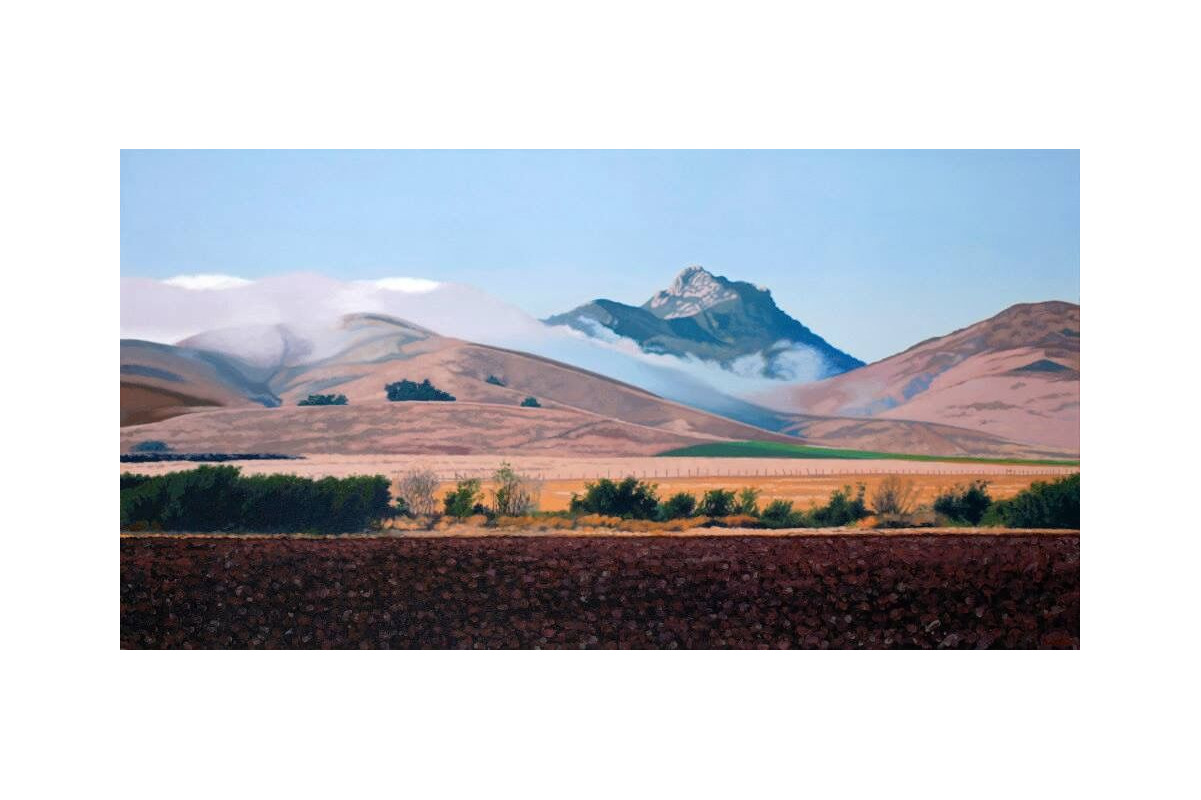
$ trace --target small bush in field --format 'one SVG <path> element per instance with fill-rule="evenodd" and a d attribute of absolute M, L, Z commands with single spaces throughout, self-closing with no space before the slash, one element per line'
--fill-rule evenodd
<path fill-rule="evenodd" d="M 447 515 L 458 518 L 465 518 L 474 514 L 483 513 L 481 483 L 479 478 L 462 478 L 457 481 L 456 488 L 447 492 L 444 498 L 444 510 Z"/>
<path fill-rule="evenodd" d="M 653 519 L 658 508 L 658 499 L 655 492 L 656 485 L 640 481 L 630 475 L 618 483 L 606 478 L 585 484 L 585 492 L 582 497 L 573 493 L 570 503 L 571 514 L 596 514 L 637 519 Z"/>
<path fill-rule="evenodd" d="M 872 494 L 872 508 L 876 514 L 882 516 L 887 515 L 904 516 L 910 514 L 914 509 L 917 496 L 917 488 L 912 480 L 904 480 L 895 475 L 889 475 L 880 484 Z"/>
<path fill-rule="evenodd" d="M 696 498 L 692 494 L 684 492 L 680 492 L 661 502 L 659 506 L 657 518 L 664 521 L 691 517 L 695 511 L 697 506 Z"/>
<path fill-rule="evenodd" d="M 859 484 L 853 495 L 850 485 L 833 492 L 827 505 L 812 509 L 808 515 L 808 520 L 815 527 L 839 527 L 848 525 L 869 516 L 865 500 L 865 485 Z"/>
<path fill-rule="evenodd" d="M 499 516 L 515 516 L 526 515 L 537 511 L 541 492 L 541 483 L 536 478 L 518 473 L 507 462 L 503 462 L 493 475 L 493 511 Z"/>
<path fill-rule="evenodd" d="M 396 476 L 398 510 L 413 516 L 430 516 L 437 512 L 437 490 L 439 483 L 437 474 L 429 469 L 415 468 Z"/>
<path fill-rule="evenodd" d="M 701 515 L 714 518 L 728 516 L 735 511 L 735 495 L 733 491 L 718 488 L 706 491 L 701 501 L 698 511 Z"/>
<path fill-rule="evenodd" d="M 531 396 L 527 396 L 521 401 L 520 406 L 523 407 L 530 407 L 539 408 L 542 406 L 536 398 Z"/>
<path fill-rule="evenodd" d="M 980 524 L 992 501 L 987 489 L 988 483 L 982 480 L 977 480 L 965 485 L 959 484 L 940 494 L 933 503 L 933 510 L 956 522 L 972 525 Z"/>
<path fill-rule="evenodd" d="M 504 381 L 500 378 L 494 375 L 489 374 L 485 380 L 486 383 L 501 387 L 505 387 L 506 385 Z"/>
<path fill-rule="evenodd" d="M 768 528 L 786 528 L 803 526 L 804 518 L 802 514 L 795 512 L 793 502 L 780 499 L 770 501 L 760 514 L 760 520 Z"/>
<path fill-rule="evenodd" d="M 168 452 L 170 448 L 166 442 L 159 440 L 145 440 L 131 445 L 130 452 L 141 453 L 149 453 Z"/>
<path fill-rule="evenodd" d="M 736 507 L 737 512 L 742 515 L 755 516 L 759 515 L 758 501 L 761 491 L 752 487 L 745 487 L 740 490 Z"/>

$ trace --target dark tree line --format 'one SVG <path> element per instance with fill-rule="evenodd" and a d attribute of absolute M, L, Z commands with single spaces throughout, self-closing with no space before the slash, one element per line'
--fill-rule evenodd
<path fill-rule="evenodd" d="M 239 468 L 228 466 L 203 466 L 196 469 L 155 476 L 121 475 L 121 524 L 123 529 L 199 532 L 227 531 L 344 533 L 363 530 L 394 513 L 391 506 L 388 480 L 382 476 L 310 479 L 289 475 L 241 476 Z"/>

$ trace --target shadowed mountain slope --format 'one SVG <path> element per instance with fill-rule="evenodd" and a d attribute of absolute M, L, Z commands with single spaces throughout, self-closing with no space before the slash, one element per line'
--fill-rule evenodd
<path fill-rule="evenodd" d="M 836 348 L 779 308 L 767 289 L 717 276 L 696 265 L 681 272 L 668 289 L 660 291 L 639 307 L 601 298 L 545 320 L 549 325 L 565 325 L 597 338 L 616 336 L 634 340 L 645 352 L 703 359 L 744 371 L 752 370 L 766 377 L 784 379 L 814 379 L 854 369 L 864 363 Z"/>

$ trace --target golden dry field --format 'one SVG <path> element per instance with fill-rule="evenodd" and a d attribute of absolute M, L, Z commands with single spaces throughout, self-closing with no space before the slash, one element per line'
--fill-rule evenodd
<path fill-rule="evenodd" d="M 843 486 L 865 484 L 869 500 L 873 490 L 888 475 L 876 473 L 848 473 L 783 477 L 771 476 L 670 478 L 647 479 L 658 484 L 658 494 L 662 498 L 678 492 L 688 492 L 700 497 L 705 491 L 716 488 L 735 489 L 751 486 L 761 491 L 760 505 L 774 499 L 792 500 L 798 509 L 828 501 L 830 493 Z M 1036 480 L 1046 480 L 1050 476 L 977 473 L 947 474 L 905 474 L 901 476 L 904 481 L 912 481 L 917 491 L 916 503 L 929 504 L 944 488 L 978 479 L 989 481 L 989 491 L 994 499 L 1004 499 L 1015 495 Z M 572 492 L 583 493 L 584 480 L 553 480 L 544 482 L 540 509 L 547 511 L 567 510 Z"/>
<path fill-rule="evenodd" d="M 869 495 L 884 477 L 895 474 L 913 482 L 918 491 L 917 503 L 929 503 L 943 488 L 977 479 L 989 481 L 991 494 L 998 499 L 1010 497 L 1037 480 L 1046 480 L 1079 471 L 1079 467 L 1029 466 L 972 463 L 871 460 L 737 458 L 587 457 L 520 456 L 338 455 L 313 455 L 297 460 L 230 462 L 248 475 L 282 473 L 311 477 L 381 474 L 394 480 L 398 474 L 413 468 L 431 468 L 444 482 L 440 492 L 450 488 L 457 476 L 482 478 L 487 491 L 487 477 L 505 460 L 518 471 L 543 479 L 541 511 L 566 510 L 573 492 L 582 492 L 585 482 L 604 477 L 617 479 L 630 475 L 658 484 L 660 498 L 683 490 L 699 495 L 708 489 L 754 487 L 762 492 L 761 503 L 776 499 L 793 500 L 799 508 L 826 501 L 832 491 L 848 484 L 865 483 Z M 120 471 L 153 474 L 194 468 L 200 465 L 190 462 L 122 463 Z"/>

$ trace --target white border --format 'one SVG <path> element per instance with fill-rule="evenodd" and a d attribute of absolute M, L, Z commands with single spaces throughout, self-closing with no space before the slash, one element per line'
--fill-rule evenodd
<path fill-rule="evenodd" d="M 1084 4 L 861 3 L 820 10 L 792 4 L 459 4 L 421 8 L 214 3 L 201 7 L 138 3 L 19 8 L 6 23 L 13 134 L 5 153 L 5 329 L 9 367 L 10 473 L 7 605 L 12 782 L 18 796 L 113 791 L 124 797 L 357 796 L 372 791 L 445 796 L 743 796 L 811 792 L 843 796 L 1094 796 L 1103 791 L 1152 797 L 1179 794 L 1197 694 L 1184 681 L 1195 622 L 1191 592 L 1197 533 L 1187 494 L 1193 470 L 1179 461 L 1192 439 L 1193 297 L 1196 129 L 1189 119 L 1195 31 L 1164 2 L 1110 11 Z M 117 652 L 115 503 L 110 485 L 118 403 L 109 387 L 117 349 L 118 148 L 171 146 L 490 147 L 1083 147 L 1084 445 L 1086 468 L 1084 650 L 1078 653 L 923 654 L 891 653 L 554 654 L 516 653 L 161 654 Z"/>

